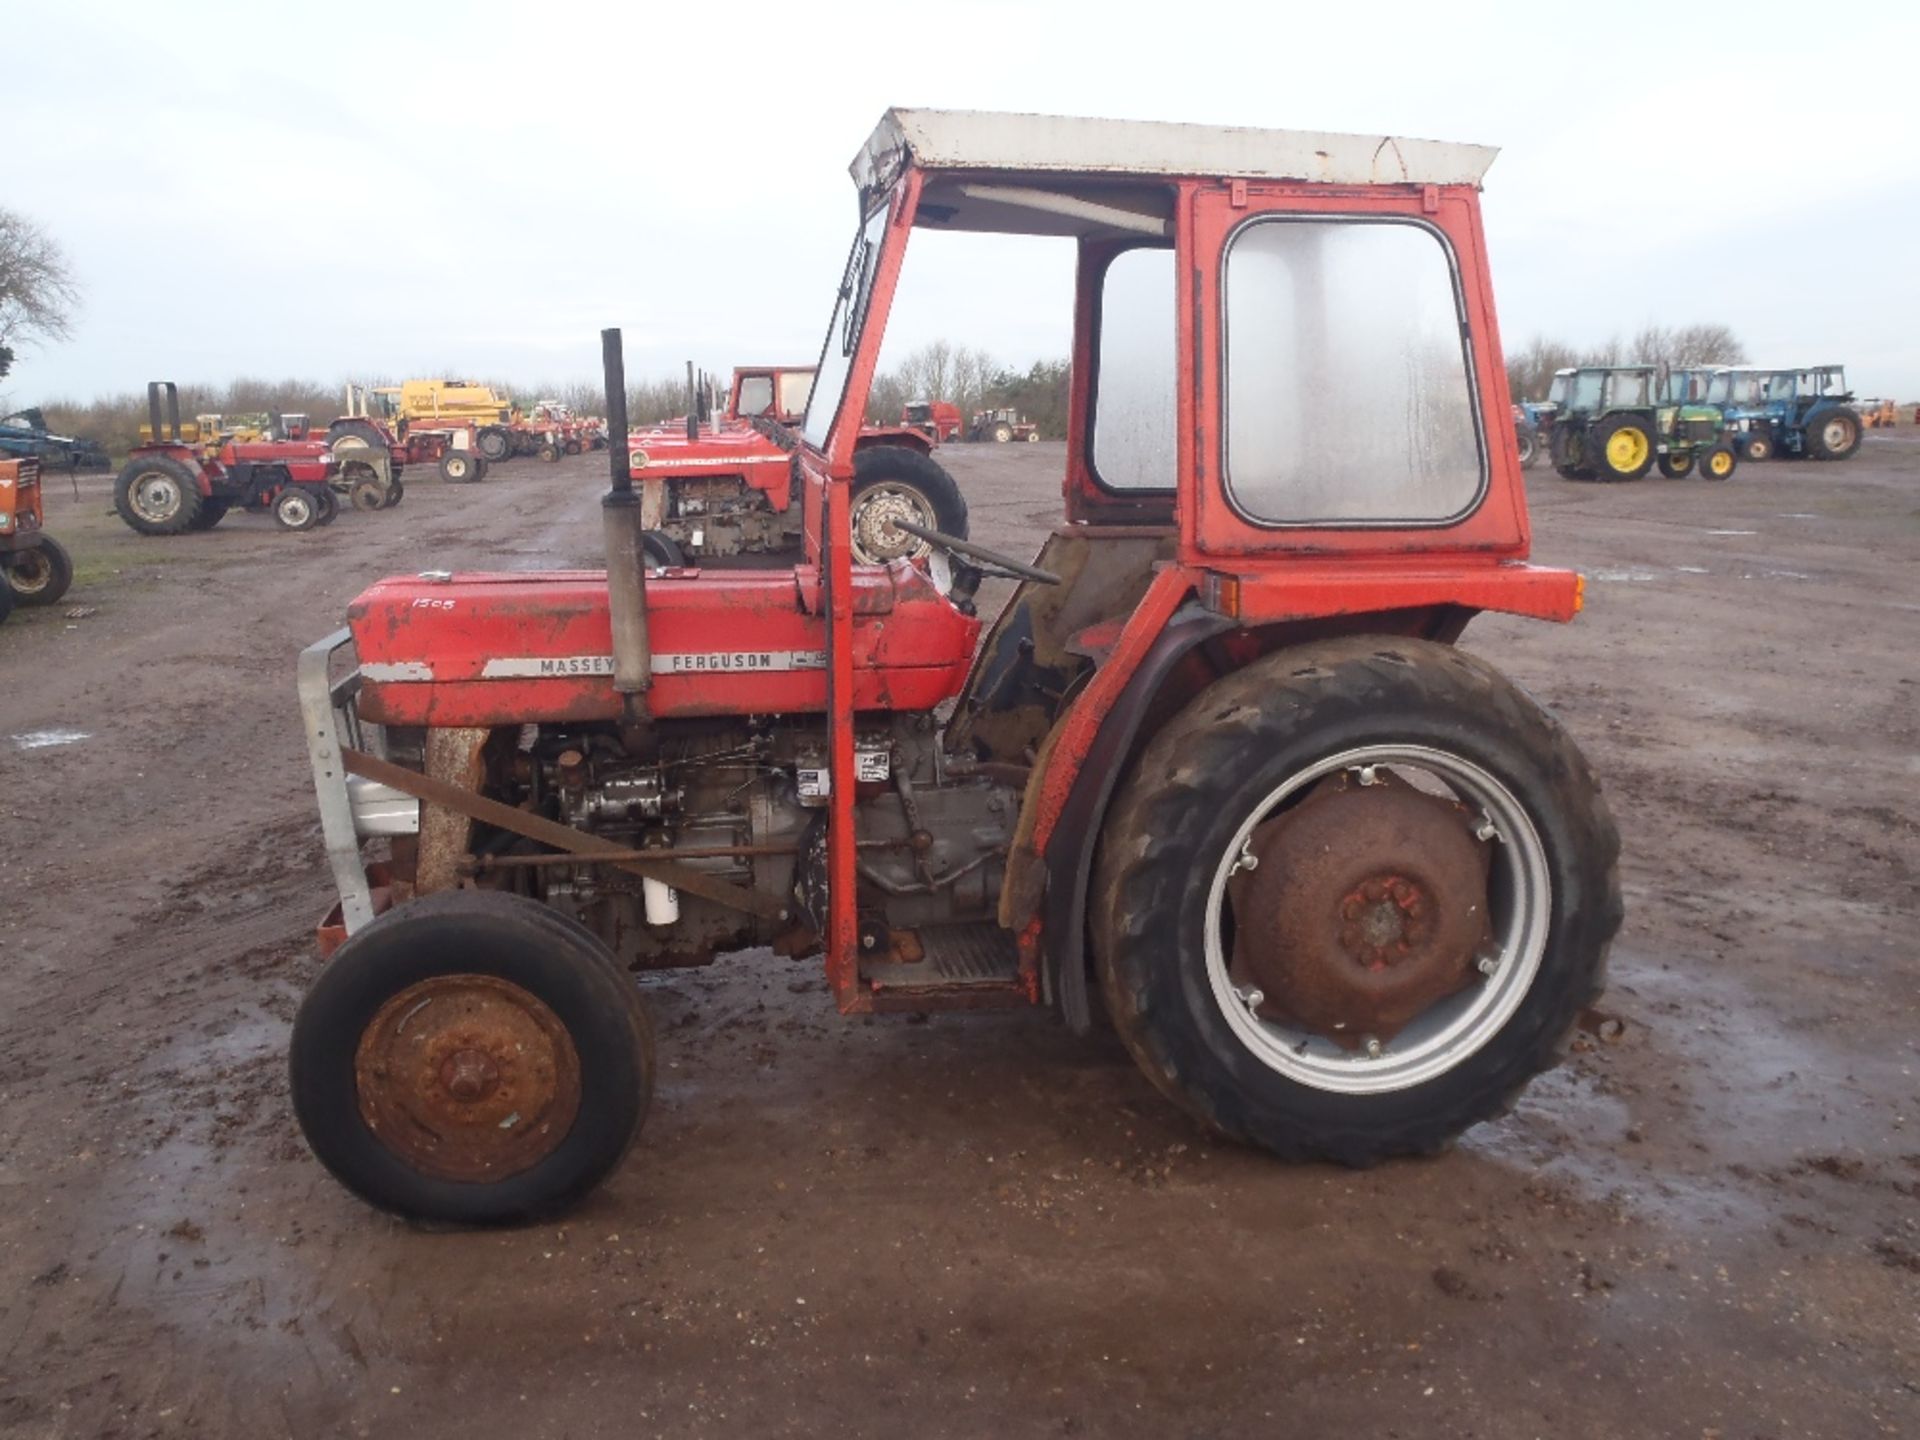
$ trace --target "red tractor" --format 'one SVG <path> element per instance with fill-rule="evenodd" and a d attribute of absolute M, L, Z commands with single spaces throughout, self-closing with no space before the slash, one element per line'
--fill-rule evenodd
<path fill-rule="evenodd" d="M 4 620 L 14 604 L 51 605 L 64 596 L 73 578 L 73 562 L 64 547 L 45 532 L 40 461 L 31 457 L 0 460 L 0 620 Z"/>
<path fill-rule="evenodd" d="M 955 441 L 961 438 L 964 428 L 962 414 L 958 407 L 948 402 L 936 400 L 915 400 L 907 403 L 903 408 L 901 425 L 920 431 L 936 445 Z"/>
<path fill-rule="evenodd" d="M 801 446 L 795 432 L 804 425 L 814 381 L 814 367 L 757 366 L 735 369 L 725 415 L 715 420 L 706 413 L 699 385 L 689 376 L 689 413 L 684 420 L 631 435 L 632 473 L 643 481 L 648 556 L 657 566 L 682 566 L 692 560 L 800 551 L 805 524 L 794 458 Z M 948 473 L 931 456 L 932 440 L 919 428 L 862 425 L 854 441 L 856 454 L 852 501 L 854 554 L 864 564 L 929 554 L 928 544 L 894 525 L 901 519 L 966 538 L 966 503 Z"/>
<path fill-rule="evenodd" d="M 331 485 L 341 468 L 324 442 L 313 440 L 241 440 L 180 421 L 177 387 L 171 382 L 153 382 L 148 385 L 149 421 L 115 483 L 115 509 L 131 528 L 146 535 L 171 535 L 212 529 L 232 509 L 265 511 L 283 528 L 300 531 L 331 523 L 339 509 Z M 163 391 L 166 401 L 164 424 L 161 405 Z"/>
<path fill-rule="evenodd" d="M 1481 226 L 1479 186 L 1492 150 L 1384 137 L 891 110 L 852 165 L 862 214 L 836 294 L 814 395 L 790 457 L 806 550 L 787 570 L 648 571 L 631 470 L 617 459 L 603 508 L 606 572 L 433 574 L 380 581 L 349 606 L 347 627 L 303 652 L 298 682 L 337 905 L 320 930 L 325 961 L 292 1026 L 291 1098 L 313 1152 L 372 1205 L 433 1221 L 506 1222 L 565 1210 L 619 1166 L 643 1121 L 655 1073 L 652 1035 L 629 969 L 695 965 L 752 945 L 820 959 L 839 1010 L 856 1014 L 1049 1005 L 1075 1030 L 1110 1023 L 1154 1085 L 1201 1124 L 1284 1157 L 1356 1164 L 1432 1152 L 1510 1106 L 1596 999 L 1622 911 L 1615 826 L 1574 740 L 1521 689 L 1456 643 L 1481 611 L 1567 622 L 1582 608 L 1580 576 L 1528 563 L 1529 528 Z M 1078 258 L 1061 518 L 1032 562 L 904 520 L 933 562 L 856 563 L 853 515 L 861 423 L 903 263 L 918 228 L 1063 236 Z M 626 433 L 619 331 L 604 334 L 612 433 Z M 984 634 L 976 597 L 989 575 L 1018 582 Z M 1366 446 L 1321 443 L 1332 396 L 1351 417 Z"/>
<path fill-rule="evenodd" d="M 388 456 L 395 505 L 405 490 L 400 476 L 407 465 L 433 465 L 447 484 L 477 483 L 487 478 L 491 462 L 474 443 L 474 427 L 464 422 L 406 421 L 398 409 L 398 387 L 365 387 L 349 384 L 346 389 L 347 413 L 330 422 L 325 441 L 345 468 L 360 462 L 377 465 L 377 456 Z"/>

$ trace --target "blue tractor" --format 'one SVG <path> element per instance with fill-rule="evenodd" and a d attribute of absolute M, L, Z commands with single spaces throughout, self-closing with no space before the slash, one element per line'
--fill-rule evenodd
<path fill-rule="evenodd" d="M 1726 367 L 1714 370 L 1707 392 L 1707 402 L 1720 408 L 1741 458 L 1756 461 L 1781 456 L 1839 461 L 1853 456 L 1861 444 L 1865 427 L 1846 383 L 1843 365 L 1823 365 L 1796 369 Z"/>

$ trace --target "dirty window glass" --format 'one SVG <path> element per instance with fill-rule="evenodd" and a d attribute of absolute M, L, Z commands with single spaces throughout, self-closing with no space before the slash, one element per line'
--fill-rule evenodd
<path fill-rule="evenodd" d="M 1272 220 L 1250 223 L 1232 240 L 1226 264 L 1226 477 L 1231 497 L 1252 519 L 1283 523 L 1413 522 L 1446 520 L 1468 511 L 1483 488 L 1484 468 L 1462 333 L 1463 324 L 1448 253 L 1434 232 L 1413 224 Z"/>
<path fill-rule="evenodd" d="M 884 199 L 863 223 L 850 252 L 831 317 L 803 427 L 805 439 L 816 448 L 824 448 L 844 392 L 851 365 L 862 332 L 891 206 Z"/>
<path fill-rule="evenodd" d="M 1102 284 L 1092 450 L 1094 471 L 1104 486 L 1120 490 L 1173 488 L 1175 481 L 1176 332 L 1174 258 L 1171 249 L 1141 248 L 1123 252 L 1107 266 Z"/>
<path fill-rule="evenodd" d="M 814 373 L 810 370 L 784 371 L 779 378 L 779 401 L 777 414 L 787 417 L 797 417 L 805 414 L 814 379 Z"/>
<path fill-rule="evenodd" d="M 1606 389 L 1607 403 L 1613 408 L 1641 408 L 1650 404 L 1650 388 L 1651 376 L 1645 372 L 1631 371 L 1618 371 L 1608 376 Z"/>
<path fill-rule="evenodd" d="M 738 401 L 738 414 L 749 417 L 761 415 L 772 405 L 773 387 L 772 377 L 767 375 L 744 376 L 740 383 Z"/>

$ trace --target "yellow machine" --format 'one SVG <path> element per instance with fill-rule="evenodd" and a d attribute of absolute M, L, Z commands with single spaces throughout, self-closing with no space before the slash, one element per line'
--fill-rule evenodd
<path fill-rule="evenodd" d="M 406 380 L 399 387 L 381 387 L 375 393 L 392 397 L 394 416 L 409 421 L 431 422 L 453 420 L 467 420 L 479 425 L 508 425 L 513 419 L 511 400 L 487 386 L 459 380 Z"/>

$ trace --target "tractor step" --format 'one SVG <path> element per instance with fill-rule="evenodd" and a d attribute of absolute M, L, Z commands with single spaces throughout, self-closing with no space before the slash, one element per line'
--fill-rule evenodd
<path fill-rule="evenodd" d="M 924 958 L 911 963 L 868 961 L 861 965 L 861 979 L 877 1010 L 901 1009 L 968 1008 L 1024 1003 L 1028 997 L 1020 972 L 1017 946 L 1013 934 L 989 922 L 924 928 L 917 935 Z"/>

